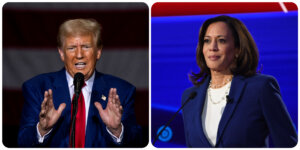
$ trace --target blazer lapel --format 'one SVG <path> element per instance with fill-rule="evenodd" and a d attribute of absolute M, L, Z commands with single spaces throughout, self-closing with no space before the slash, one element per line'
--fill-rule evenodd
<path fill-rule="evenodd" d="M 198 112 L 195 116 L 197 121 L 198 119 L 201 121 L 197 122 L 200 124 L 196 125 L 200 128 L 200 136 L 202 143 L 204 143 L 207 145 L 203 147 L 212 147 L 212 146 L 208 140 L 205 134 L 204 135 L 204 130 L 202 124 L 203 120 L 202 119 L 202 115 L 204 107 L 206 95 L 210 80 L 210 76 L 208 76 L 205 80 L 203 84 L 197 88 L 197 94 L 200 95 L 196 97 L 197 102 L 196 106 L 198 107 L 197 110 L 202 110 L 199 114 Z"/>
<path fill-rule="evenodd" d="M 90 105 L 88 115 L 88 121 L 86 131 L 86 135 L 85 146 L 87 147 L 91 147 L 95 136 L 97 130 L 97 126 L 95 125 L 104 124 L 102 121 L 102 120 L 97 109 L 94 105 L 95 102 L 99 102 L 102 106 L 104 110 L 105 109 L 107 104 L 108 98 L 109 89 L 106 83 L 102 77 L 102 74 L 98 72 L 96 72 L 92 90 L 91 97 Z"/>
<path fill-rule="evenodd" d="M 226 127 L 226 126 L 230 120 L 231 116 L 232 116 L 237 105 L 240 100 L 240 97 L 244 89 L 245 85 L 244 77 L 242 76 L 234 76 L 233 80 L 232 81 L 229 96 L 230 99 L 231 97 L 231 102 L 226 104 L 226 106 L 222 116 L 219 124 L 217 136 L 217 140 L 216 147 L 219 145 L 220 141 L 221 138 Z"/>

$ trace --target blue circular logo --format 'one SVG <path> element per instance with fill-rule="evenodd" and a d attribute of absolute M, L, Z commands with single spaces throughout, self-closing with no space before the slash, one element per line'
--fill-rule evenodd
<path fill-rule="evenodd" d="M 163 132 L 162 130 L 162 133 L 161 134 L 158 138 L 159 140 L 165 142 L 169 141 L 172 137 L 173 134 L 171 129 L 168 125 Z M 165 126 L 162 126 L 158 129 L 157 134 L 159 134 L 159 133 L 163 128 Z"/>

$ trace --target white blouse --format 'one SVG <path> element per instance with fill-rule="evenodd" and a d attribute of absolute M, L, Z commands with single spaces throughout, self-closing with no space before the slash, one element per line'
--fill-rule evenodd
<path fill-rule="evenodd" d="M 204 108 L 202 114 L 202 125 L 204 130 L 204 134 L 205 134 L 209 142 L 214 146 L 216 145 L 216 141 L 219 123 L 226 105 L 226 97 L 228 94 L 230 89 L 231 83 L 231 81 L 224 86 L 220 88 L 216 89 L 208 88 L 205 100 Z M 210 94 L 209 92 L 210 89 Z"/>

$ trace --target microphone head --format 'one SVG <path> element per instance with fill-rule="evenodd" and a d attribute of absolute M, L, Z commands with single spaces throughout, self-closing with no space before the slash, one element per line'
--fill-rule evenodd
<path fill-rule="evenodd" d="M 226 101 L 227 103 L 231 103 L 232 101 L 232 99 L 228 96 L 230 95 L 226 95 Z"/>
<path fill-rule="evenodd" d="M 190 95 L 188 99 L 193 99 L 197 96 L 197 92 L 193 91 L 194 92 L 190 93 Z"/>
<path fill-rule="evenodd" d="M 84 80 L 84 75 L 82 73 L 78 72 L 74 75 L 74 79 L 73 84 L 75 85 L 76 82 L 82 82 L 83 84 Z"/>
<path fill-rule="evenodd" d="M 80 91 L 84 83 L 84 75 L 81 73 L 79 72 L 74 75 L 74 80 L 73 81 L 75 93 L 79 93 L 78 92 L 80 93 Z"/>

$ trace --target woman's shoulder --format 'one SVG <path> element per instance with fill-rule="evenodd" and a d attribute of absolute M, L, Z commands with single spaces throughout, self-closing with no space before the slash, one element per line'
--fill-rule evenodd
<path fill-rule="evenodd" d="M 254 76 L 248 77 L 246 79 L 247 81 L 256 82 L 268 82 L 273 81 L 271 82 L 276 81 L 276 78 L 274 76 L 270 75 L 257 73 L 258 74 L 252 75 Z"/>
<path fill-rule="evenodd" d="M 278 82 L 275 77 L 271 75 L 261 74 L 256 74 L 250 77 L 246 77 L 245 80 L 248 85 L 251 86 L 251 85 L 257 87 L 266 87 L 270 85 L 273 85 L 277 87 L 278 89 L 279 87 L 279 86 Z"/>
<path fill-rule="evenodd" d="M 184 102 L 191 94 L 192 93 L 196 91 L 197 91 L 197 87 L 195 86 L 191 86 L 193 87 L 190 87 L 184 90 L 182 94 L 182 102 Z"/>
<path fill-rule="evenodd" d="M 199 91 L 206 91 L 207 87 L 208 87 L 209 81 L 210 79 L 208 78 L 206 79 L 205 79 L 203 83 L 199 85 L 194 85 L 191 87 L 185 89 L 182 94 L 182 103 L 186 101 L 190 96 L 191 98 L 191 95 L 196 95 L 196 98 L 201 92 Z M 194 94 L 195 93 L 197 94 Z"/>

